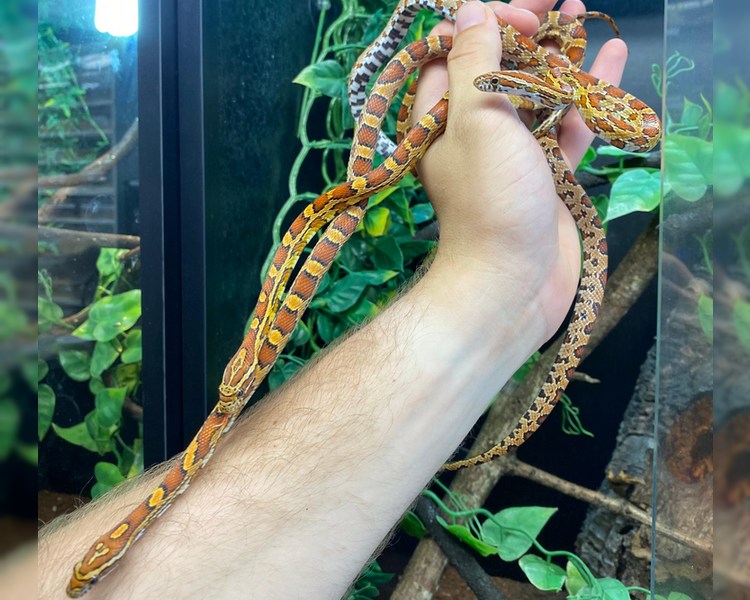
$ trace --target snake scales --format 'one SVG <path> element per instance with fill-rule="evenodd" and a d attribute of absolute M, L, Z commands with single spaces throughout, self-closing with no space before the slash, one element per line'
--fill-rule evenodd
<path fill-rule="evenodd" d="M 182 455 L 151 494 L 118 524 L 96 540 L 75 567 L 66 591 L 70 597 L 80 597 L 112 570 L 128 549 L 189 485 L 200 469 L 208 462 L 222 435 L 229 430 L 280 354 L 340 248 L 348 240 L 363 217 L 370 196 L 391 185 L 411 170 L 435 138 L 444 131 L 449 108 L 446 96 L 411 127 L 407 128 L 412 96 L 407 94 L 399 124 L 399 142 L 396 146 L 380 131 L 389 106 L 410 75 L 426 62 L 448 55 L 452 38 L 440 36 L 416 41 L 400 52 L 383 68 L 368 97 L 365 93 L 367 83 L 395 52 L 419 8 L 430 8 L 451 19 L 465 0 L 401 0 L 387 27 L 357 61 L 350 80 L 350 104 L 358 122 L 348 170 L 348 180 L 317 198 L 294 220 L 278 248 L 263 284 L 247 335 L 226 367 L 219 390 L 219 401 Z M 564 112 L 574 103 L 593 132 L 618 147 L 634 151 L 650 149 L 658 141 L 660 130 L 658 118 L 645 104 L 623 91 L 578 70 L 585 50 L 585 33 L 578 20 L 553 12 L 544 20 L 536 39 L 550 38 L 559 42 L 565 56 L 555 55 L 499 20 L 503 36 L 503 70 L 476 79 L 478 89 L 513 94 L 514 106 L 538 110 L 541 123 L 534 134 L 547 155 L 558 193 L 574 216 L 582 234 L 584 268 L 566 338 L 544 387 L 507 439 L 481 456 L 445 465 L 450 470 L 486 461 L 522 443 L 542 422 L 554 406 L 578 362 L 599 308 L 606 276 L 606 244 L 597 213 L 565 163 L 556 141 L 556 128 Z M 328 225 L 286 293 L 287 284 L 301 255 L 315 234 Z M 385 152 L 385 160 L 373 170 L 375 150 Z"/>

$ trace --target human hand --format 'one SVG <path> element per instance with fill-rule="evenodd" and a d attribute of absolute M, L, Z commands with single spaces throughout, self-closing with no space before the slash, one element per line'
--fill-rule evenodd
<path fill-rule="evenodd" d="M 474 270 L 479 276 L 478 284 L 485 293 L 496 282 L 504 288 L 515 287 L 518 302 L 535 306 L 544 318 L 544 339 L 552 335 L 564 318 L 575 295 L 580 271 L 580 245 L 575 223 L 556 192 L 543 151 L 504 95 L 479 92 L 473 85 L 474 77 L 497 69 L 502 50 L 495 14 L 527 36 L 533 35 L 539 25 L 535 14 L 552 9 L 555 0 L 513 0 L 510 4 L 469 2 L 458 11 L 456 25 L 444 20 L 430 34 L 455 36 L 452 50 L 446 61 L 435 61 L 422 68 L 413 112 L 416 120 L 450 90 L 449 120 L 444 135 L 434 142 L 418 166 L 419 175 L 434 206 L 441 226 L 441 241 L 432 270 Z M 573 170 L 594 138 L 575 109 L 563 118 L 559 133 L 560 148 Z M 627 56 L 626 44 L 616 38 L 603 45 L 589 73 L 618 85 Z M 586 11 L 582 1 L 568 0 L 562 6 L 561 11 L 575 15 Z"/>

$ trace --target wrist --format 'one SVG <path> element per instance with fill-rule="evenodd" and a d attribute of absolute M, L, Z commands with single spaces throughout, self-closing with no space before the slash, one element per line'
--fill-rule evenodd
<path fill-rule="evenodd" d="M 497 265 L 474 255 L 458 255 L 439 251 L 433 263 L 415 290 L 423 296 L 437 320 L 451 324 L 451 334 L 457 338 L 463 338 L 469 351 L 484 356 L 502 357 L 503 362 L 512 365 L 511 373 L 545 342 L 560 324 L 551 325 L 540 301 L 539 288 L 545 284 L 543 279 L 533 284 L 522 274 L 535 271 Z"/>

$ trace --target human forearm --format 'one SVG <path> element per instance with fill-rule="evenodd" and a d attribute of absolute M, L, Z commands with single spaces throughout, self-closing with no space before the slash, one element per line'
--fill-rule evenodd
<path fill-rule="evenodd" d="M 252 590 L 255 598 L 331 598 L 341 593 L 423 486 L 455 448 L 494 393 L 544 336 L 537 311 L 520 303 L 517 292 L 463 265 L 437 261 L 431 272 L 373 322 L 343 341 L 270 397 L 243 419 L 220 447 L 207 469 L 135 547 L 113 574 L 94 588 L 90 597 L 235 597 Z M 150 480 L 123 495 L 94 508 L 86 517 L 50 536 L 42 545 L 40 562 L 54 567 L 45 574 L 44 597 L 60 597 L 70 568 L 85 547 L 119 515 L 141 500 L 155 483 Z M 519 340 L 518 327 L 529 335 Z"/>

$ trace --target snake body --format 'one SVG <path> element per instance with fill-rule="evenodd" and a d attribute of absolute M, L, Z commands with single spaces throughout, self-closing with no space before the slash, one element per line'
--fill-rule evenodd
<path fill-rule="evenodd" d="M 227 432 L 274 364 L 340 248 L 353 233 L 363 216 L 367 200 L 370 196 L 398 181 L 424 153 L 434 139 L 443 132 L 447 115 L 447 101 L 440 101 L 418 122 L 390 156 L 372 170 L 372 160 L 362 158 L 351 170 L 353 177 L 324 194 L 308 205 L 290 226 L 275 254 L 258 298 L 248 333 L 225 369 L 219 389 L 219 400 L 189 445 L 153 492 L 118 524 L 97 539 L 74 568 L 66 590 L 69 597 L 80 598 L 99 580 L 109 574 L 129 548 L 189 485 L 198 472 L 208 462 L 222 435 Z M 424 63 L 437 57 L 446 55 L 450 48 L 450 37 L 422 39 L 411 46 L 390 68 L 384 69 L 374 86 L 355 136 L 354 146 L 374 150 L 379 131 L 390 104 L 406 78 Z M 281 296 L 300 255 L 315 233 L 331 223 L 316 244 L 281 302 Z"/>
<path fill-rule="evenodd" d="M 607 274 L 607 245 L 599 217 L 589 198 L 564 161 L 557 142 L 557 129 L 564 113 L 574 104 L 588 127 L 599 137 L 619 148 L 636 152 L 649 150 L 659 141 L 660 127 L 658 117 L 646 104 L 618 87 L 598 79 L 580 70 L 585 55 L 586 35 L 581 21 L 588 18 L 606 19 L 619 34 L 612 20 L 602 13 L 592 12 L 577 17 L 553 12 L 542 16 L 534 41 L 522 35 L 511 26 L 498 19 L 503 45 L 501 66 L 504 70 L 478 78 L 474 85 L 482 91 L 511 93 L 509 98 L 516 107 L 540 110 L 541 121 L 534 134 L 544 151 L 559 195 L 576 221 L 582 238 L 583 267 L 572 315 L 562 343 L 544 384 L 533 402 L 507 436 L 492 448 L 479 455 L 444 465 L 445 470 L 457 470 L 486 462 L 519 446 L 537 430 L 556 406 L 580 360 L 601 306 Z M 399 45 L 419 10 L 429 9 L 452 21 L 464 0 L 401 0 L 385 29 L 357 60 L 350 77 L 349 100 L 355 117 L 360 113 L 371 74 L 377 72 Z M 413 85 L 405 99 L 397 128 L 400 137 L 405 134 L 409 109 L 413 96 Z M 548 51 L 535 40 L 550 40 L 560 45 L 561 55 Z M 377 150 L 387 153 L 394 144 L 381 131 Z M 516 94 L 521 88 L 537 92 L 535 97 L 520 97 Z"/>
<path fill-rule="evenodd" d="M 393 184 L 411 170 L 437 136 L 444 130 L 448 112 L 447 97 L 439 102 L 410 129 L 400 125 L 402 140 L 395 146 L 381 134 L 383 120 L 394 97 L 412 73 L 431 59 L 446 56 L 451 46 L 450 37 L 430 37 L 410 44 L 385 66 L 367 97 L 363 88 L 399 45 L 417 8 L 433 8 L 451 19 L 463 1 L 401 1 L 389 27 L 360 58 L 353 71 L 351 91 L 352 107 L 358 121 L 346 181 L 311 202 L 290 226 L 275 254 L 258 298 L 248 332 L 225 369 L 219 389 L 219 400 L 190 444 L 146 500 L 105 534 L 99 537 L 75 566 L 67 588 L 69 597 L 80 597 L 114 568 L 129 548 L 187 487 L 209 460 L 222 436 L 229 430 L 282 351 L 336 255 L 363 218 L 369 196 Z M 556 125 L 568 105 L 574 102 L 592 130 L 621 148 L 642 149 L 653 146 L 659 134 L 658 119 L 647 106 L 623 91 L 577 70 L 568 60 L 557 57 L 501 22 L 504 43 L 503 70 L 475 83 L 481 89 L 518 94 L 517 105 L 548 110 L 544 131 L 538 138 L 547 155 L 560 196 L 576 218 L 583 235 L 585 269 L 575 305 L 579 308 L 570 324 L 564 346 L 571 350 L 556 364 L 538 398 L 506 441 L 479 457 L 450 464 L 445 468 L 458 468 L 481 462 L 522 442 L 546 418 L 578 361 L 598 308 L 606 274 L 606 247 L 596 212 L 566 166 L 556 142 Z M 287 284 L 302 253 L 316 233 L 327 227 L 286 292 Z M 374 153 L 387 147 L 388 153 L 382 164 L 373 169 Z M 619 109 L 622 123 L 608 121 L 609 105 Z"/>

